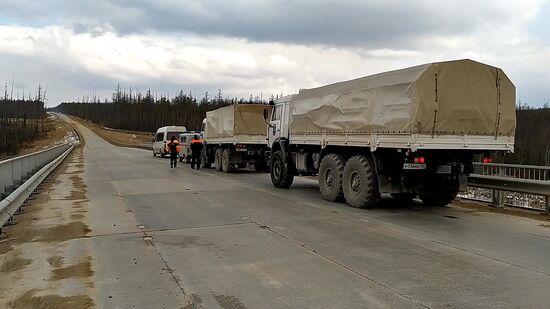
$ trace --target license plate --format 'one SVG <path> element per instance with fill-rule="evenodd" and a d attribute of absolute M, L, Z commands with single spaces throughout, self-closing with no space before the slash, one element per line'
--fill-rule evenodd
<path fill-rule="evenodd" d="M 426 164 L 409 163 L 405 163 L 403 167 L 404 170 L 422 170 L 426 169 Z"/>
<path fill-rule="evenodd" d="M 253 150 L 249 150 L 248 153 L 248 155 L 254 155 L 254 151 Z"/>
<path fill-rule="evenodd" d="M 235 150 L 239 152 L 247 152 L 247 149 L 245 148 L 236 148 Z"/>

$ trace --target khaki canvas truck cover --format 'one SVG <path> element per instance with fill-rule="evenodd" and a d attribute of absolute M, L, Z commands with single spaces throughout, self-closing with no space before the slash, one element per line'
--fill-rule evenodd
<path fill-rule="evenodd" d="M 470 60 L 459 60 L 446 62 L 432 63 L 374 75 L 312 89 L 301 90 L 290 102 L 290 135 L 323 134 L 397 133 L 416 134 L 447 135 L 453 134 L 470 135 L 514 136 L 516 123 L 515 112 L 515 87 L 501 69 Z"/>
<path fill-rule="evenodd" d="M 260 104 L 237 104 L 228 106 L 212 111 L 206 113 L 206 135 L 208 140 L 227 139 L 237 139 L 237 142 L 256 141 L 266 142 L 267 134 L 266 123 L 263 116 L 264 110 L 270 111 L 271 106 Z"/>

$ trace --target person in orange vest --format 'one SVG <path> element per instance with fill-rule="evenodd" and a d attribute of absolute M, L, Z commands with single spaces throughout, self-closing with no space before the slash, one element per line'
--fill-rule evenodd
<path fill-rule="evenodd" d="M 171 168 L 177 167 L 178 155 L 179 149 L 180 151 L 179 142 L 174 135 L 172 136 L 170 140 L 166 145 L 167 150 L 170 154 L 170 164 Z"/>
<path fill-rule="evenodd" d="M 201 157 L 202 151 L 204 146 L 202 140 L 200 140 L 198 135 L 194 135 L 193 139 L 190 146 L 192 154 L 191 163 L 191 168 L 194 169 L 196 164 L 196 166 L 197 171 L 200 167 L 201 163 Z"/>

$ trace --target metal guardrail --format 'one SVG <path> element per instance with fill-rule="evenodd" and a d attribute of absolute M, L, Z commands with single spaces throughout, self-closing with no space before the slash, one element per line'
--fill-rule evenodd
<path fill-rule="evenodd" d="M 64 144 L 41 151 L 7 160 L 0 162 L 0 187 L 2 198 L 0 201 L 0 235 L 1 233 L 1 228 L 8 222 L 36 188 L 51 171 L 55 169 L 72 150 L 76 146 L 69 144 Z"/>
<path fill-rule="evenodd" d="M 468 177 L 468 186 L 478 188 L 488 189 L 492 190 L 491 202 L 496 205 L 503 205 L 542 210 L 550 214 L 550 167 L 544 166 L 518 165 L 494 163 L 487 163 L 483 164 L 479 163 L 474 166 L 474 173 Z M 530 207 L 525 203 L 507 203 L 503 200 L 506 198 L 504 192 L 521 193 L 521 194 L 538 196 L 542 197 L 544 208 Z M 529 198 L 519 197 L 515 198 L 524 201 Z M 480 200 L 475 198 L 461 196 L 464 198 Z"/>

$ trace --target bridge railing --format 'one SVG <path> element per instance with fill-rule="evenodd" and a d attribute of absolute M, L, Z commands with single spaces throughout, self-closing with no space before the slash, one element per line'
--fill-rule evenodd
<path fill-rule="evenodd" d="M 64 158 L 71 152 L 75 145 L 67 143 L 52 148 L 2 161 L 0 161 L 0 237 L 2 226 L 12 219 L 14 215 L 25 201 L 48 174 L 59 165 Z"/>
<path fill-rule="evenodd" d="M 468 177 L 468 186 L 471 188 L 469 194 L 460 194 L 462 198 L 486 201 L 498 206 L 510 206 L 540 210 L 550 213 L 550 167 L 544 166 L 521 165 L 494 163 L 479 163 L 474 166 L 474 173 Z M 476 188 L 487 189 L 490 193 L 478 191 L 476 193 Z"/>

